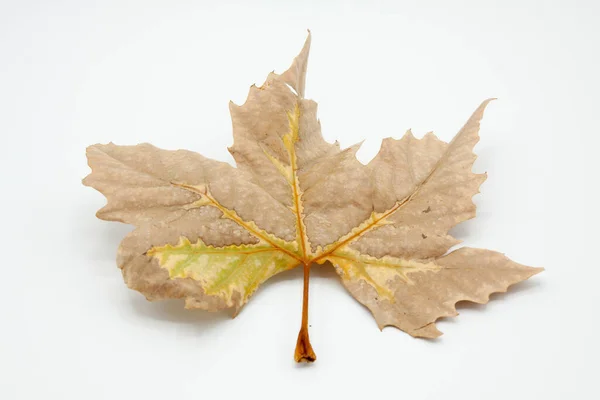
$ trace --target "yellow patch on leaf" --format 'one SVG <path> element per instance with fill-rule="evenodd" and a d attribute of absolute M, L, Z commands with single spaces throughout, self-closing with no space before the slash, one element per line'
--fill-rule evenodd
<path fill-rule="evenodd" d="M 158 260 L 162 268 L 168 270 L 170 278 L 190 278 L 201 282 L 206 294 L 220 297 L 231 307 L 240 308 L 254 292 L 260 284 L 275 274 L 292 268 L 298 265 L 298 261 L 281 250 L 266 243 L 260 243 L 253 245 L 233 245 L 221 247 L 208 246 L 199 239 L 196 243 L 191 243 L 186 237 L 181 237 L 177 245 L 168 245 L 152 248 L 146 254 Z"/>

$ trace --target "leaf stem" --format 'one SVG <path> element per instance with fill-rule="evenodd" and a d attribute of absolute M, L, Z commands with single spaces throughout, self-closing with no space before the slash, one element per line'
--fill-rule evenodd
<path fill-rule="evenodd" d="M 310 263 L 305 263 L 303 268 L 304 272 L 302 318 L 301 327 L 298 336 L 294 358 L 296 362 L 313 362 L 317 359 L 310 343 L 308 331 L 308 310 L 309 288 L 310 267 Z"/>

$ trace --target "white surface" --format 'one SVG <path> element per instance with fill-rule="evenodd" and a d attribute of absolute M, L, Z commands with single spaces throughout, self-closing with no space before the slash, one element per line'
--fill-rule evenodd
<path fill-rule="evenodd" d="M 95 399 L 324 398 L 455 399 L 600 399 L 597 377 L 600 348 L 598 336 L 599 279 L 598 250 L 598 191 L 600 116 L 599 3 L 594 1 L 551 1 L 371 2 L 276 1 L 257 3 L 204 4 L 199 1 L 2 1 L 0 7 L 0 98 L 2 242 L 2 283 L 0 293 L 0 399 Z M 468 245 L 499 250 L 520 263 L 546 267 L 546 272 L 481 306 L 462 306 L 460 317 L 438 323 L 445 335 L 437 341 L 416 340 L 391 327 L 380 332 L 369 313 L 346 293 L 332 270 L 314 271 L 311 283 L 310 335 L 319 359 L 314 365 L 296 366 L 292 356 L 300 320 L 302 279 L 300 269 L 277 277 L 263 286 L 237 318 L 184 310 L 179 302 L 150 303 L 124 285 L 114 260 L 118 243 L 131 228 L 95 219 L 94 212 L 104 204 L 103 196 L 79 183 L 88 172 L 83 149 L 93 143 L 135 144 L 146 141 L 167 149 L 188 148 L 217 159 L 233 161 L 225 148 L 232 143 L 227 101 L 243 102 L 250 84 L 262 82 L 270 70 L 285 70 L 302 45 L 308 27 L 314 32 L 306 94 L 319 102 L 324 135 L 346 146 L 367 138 L 358 156 L 365 163 L 375 154 L 383 137 L 399 137 L 409 127 L 419 136 L 431 129 L 448 141 L 483 98 L 498 97 L 485 114 L 475 170 L 490 173 L 477 201 L 479 216 L 453 231 Z"/>

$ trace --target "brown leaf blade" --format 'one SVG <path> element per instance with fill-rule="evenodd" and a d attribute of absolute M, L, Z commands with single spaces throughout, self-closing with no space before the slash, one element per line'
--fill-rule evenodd
<path fill-rule="evenodd" d="M 149 299 L 185 298 L 187 308 L 201 308 L 213 311 L 233 307 L 237 313 L 260 284 L 273 275 L 298 265 L 298 260 L 290 255 L 295 252 L 295 246 L 286 240 L 294 240 L 294 215 L 248 178 L 245 174 L 224 163 L 207 159 L 196 153 L 185 151 L 166 151 L 147 144 L 132 146 L 119 146 L 112 144 L 90 146 L 87 151 L 92 173 L 84 179 L 84 184 L 94 187 L 107 196 L 108 204 L 97 213 L 99 218 L 135 224 L 138 228 L 122 242 L 119 251 L 118 264 L 129 287 L 139 291 Z M 263 241 L 277 250 L 270 261 L 264 263 L 264 271 L 249 276 L 246 272 L 241 276 L 257 277 L 252 284 L 246 286 L 232 281 L 226 296 L 210 294 L 211 283 L 184 277 L 171 278 L 157 259 L 148 256 L 148 252 L 155 247 L 175 245 L 183 238 L 195 241 L 201 240 L 206 244 L 219 247 L 253 245 L 258 241 Z M 286 268 L 274 268 L 271 262 L 281 257 L 287 259 Z M 223 269 L 228 269 L 228 261 L 212 259 Z M 252 270 L 252 265 L 240 264 L 246 270 Z M 257 203 L 247 202 L 252 197 Z M 257 221 L 264 229 L 252 221 Z M 189 183 L 184 185 L 180 181 Z"/>
<path fill-rule="evenodd" d="M 386 220 L 387 225 L 379 229 L 363 233 L 351 246 L 361 252 L 379 257 L 385 255 L 409 257 L 421 259 L 441 256 L 451 247 L 459 242 L 447 233 L 454 226 L 475 216 L 475 205 L 472 201 L 472 197 L 479 192 L 479 187 L 486 178 L 486 174 L 474 174 L 471 169 L 476 157 L 472 149 L 479 140 L 479 127 L 485 109 L 492 99 L 488 99 L 481 104 L 451 142 L 447 144 L 436 138 L 432 132 L 419 141 L 409 132 L 401 139 L 397 141 L 389 139 L 383 141 L 380 153 L 369 163 L 374 189 L 373 205 L 376 211 L 396 209 Z"/>
<path fill-rule="evenodd" d="M 315 101 L 304 99 L 306 75 L 311 38 L 310 33 L 300 53 L 283 74 L 270 73 L 262 87 L 252 86 L 244 105 L 230 104 L 234 142 L 230 150 L 237 168 L 185 150 L 166 151 L 145 143 L 136 146 L 92 145 L 86 152 L 92 172 L 83 182 L 104 194 L 108 202 L 97 214 L 99 218 L 133 224 L 137 228 L 122 241 L 118 253 L 118 264 L 129 287 L 141 292 L 150 300 L 184 298 L 186 307 L 213 311 L 232 308 L 236 315 L 262 283 L 277 274 L 302 265 L 304 272 L 302 319 L 295 355 L 296 362 L 317 360 L 308 337 L 308 300 L 310 267 L 332 263 L 351 294 L 371 310 L 379 326 L 395 326 L 413 336 L 432 338 L 441 334 L 434 325 L 438 318 L 456 315 L 455 303 L 462 300 L 485 303 L 491 293 L 506 291 L 509 286 L 542 271 L 515 263 L 496 251 L 462 248 L 446 254 L 458 241 L 448 233 L 452 227 L 475 216 L 475 206 L 472 199 L 487 176 L 471 170 L 476 157 L 472 150 L 479 139 L 480 122 L 489 100 L 484 101 L 450 143 L 442 142 L 432 132 L 417 140 L 409 130 L 401 140 L 385 139 L 377 156 L 366 166 L 355 158 L 360 144 L 344 149 L 323 139 Z"/>
<path fill-rule="evenodd" d="M 488 303 L 491 293 L 506 292 L 509 286 L 527 279 L 544 270 L 540 268 L 534 268 L 515 263 L 500 253 L 488 250 L 465 248 L 461 248 L 432 262 L 440 270 L 418 271 L 409 274 L 409 282 L 398 280 L 380 282 L 394 292 L 391 299 L 382 297 L 379 291 L 364 280 L 342 278 L 343 283 L 354 297 L 372 312 L 380 328 L 387 326 L 394 326 L 416 337 L 434 338 L 442 335 L 435 326 L 435 321 L 443 317 L 457 316 L 455 303 L 465 300 L 481 304 Z"/>

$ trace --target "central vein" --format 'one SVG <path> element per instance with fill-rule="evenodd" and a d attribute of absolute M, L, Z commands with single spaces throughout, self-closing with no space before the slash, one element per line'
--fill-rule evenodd
<path fill-rule="evenodd" d="M 283 141 L 289 156 L 291 173 L 289 185 L 292 186 L 294 207 L 293 211 L 296 217 L 296 225 L 297 241 L 300 245 L 301 255 L 304 262 L 308 262 L 308 256 L 310 252 L 304 227 L 303 217 L 302 192 L 299 185 L 299 180 L 297 174 L 297 160 L 295 146 L 299 139 L 299 124 L 300 110 L 297 104 L 293 112 L 288 113 L 290 132 L 283 137 Z"/>

